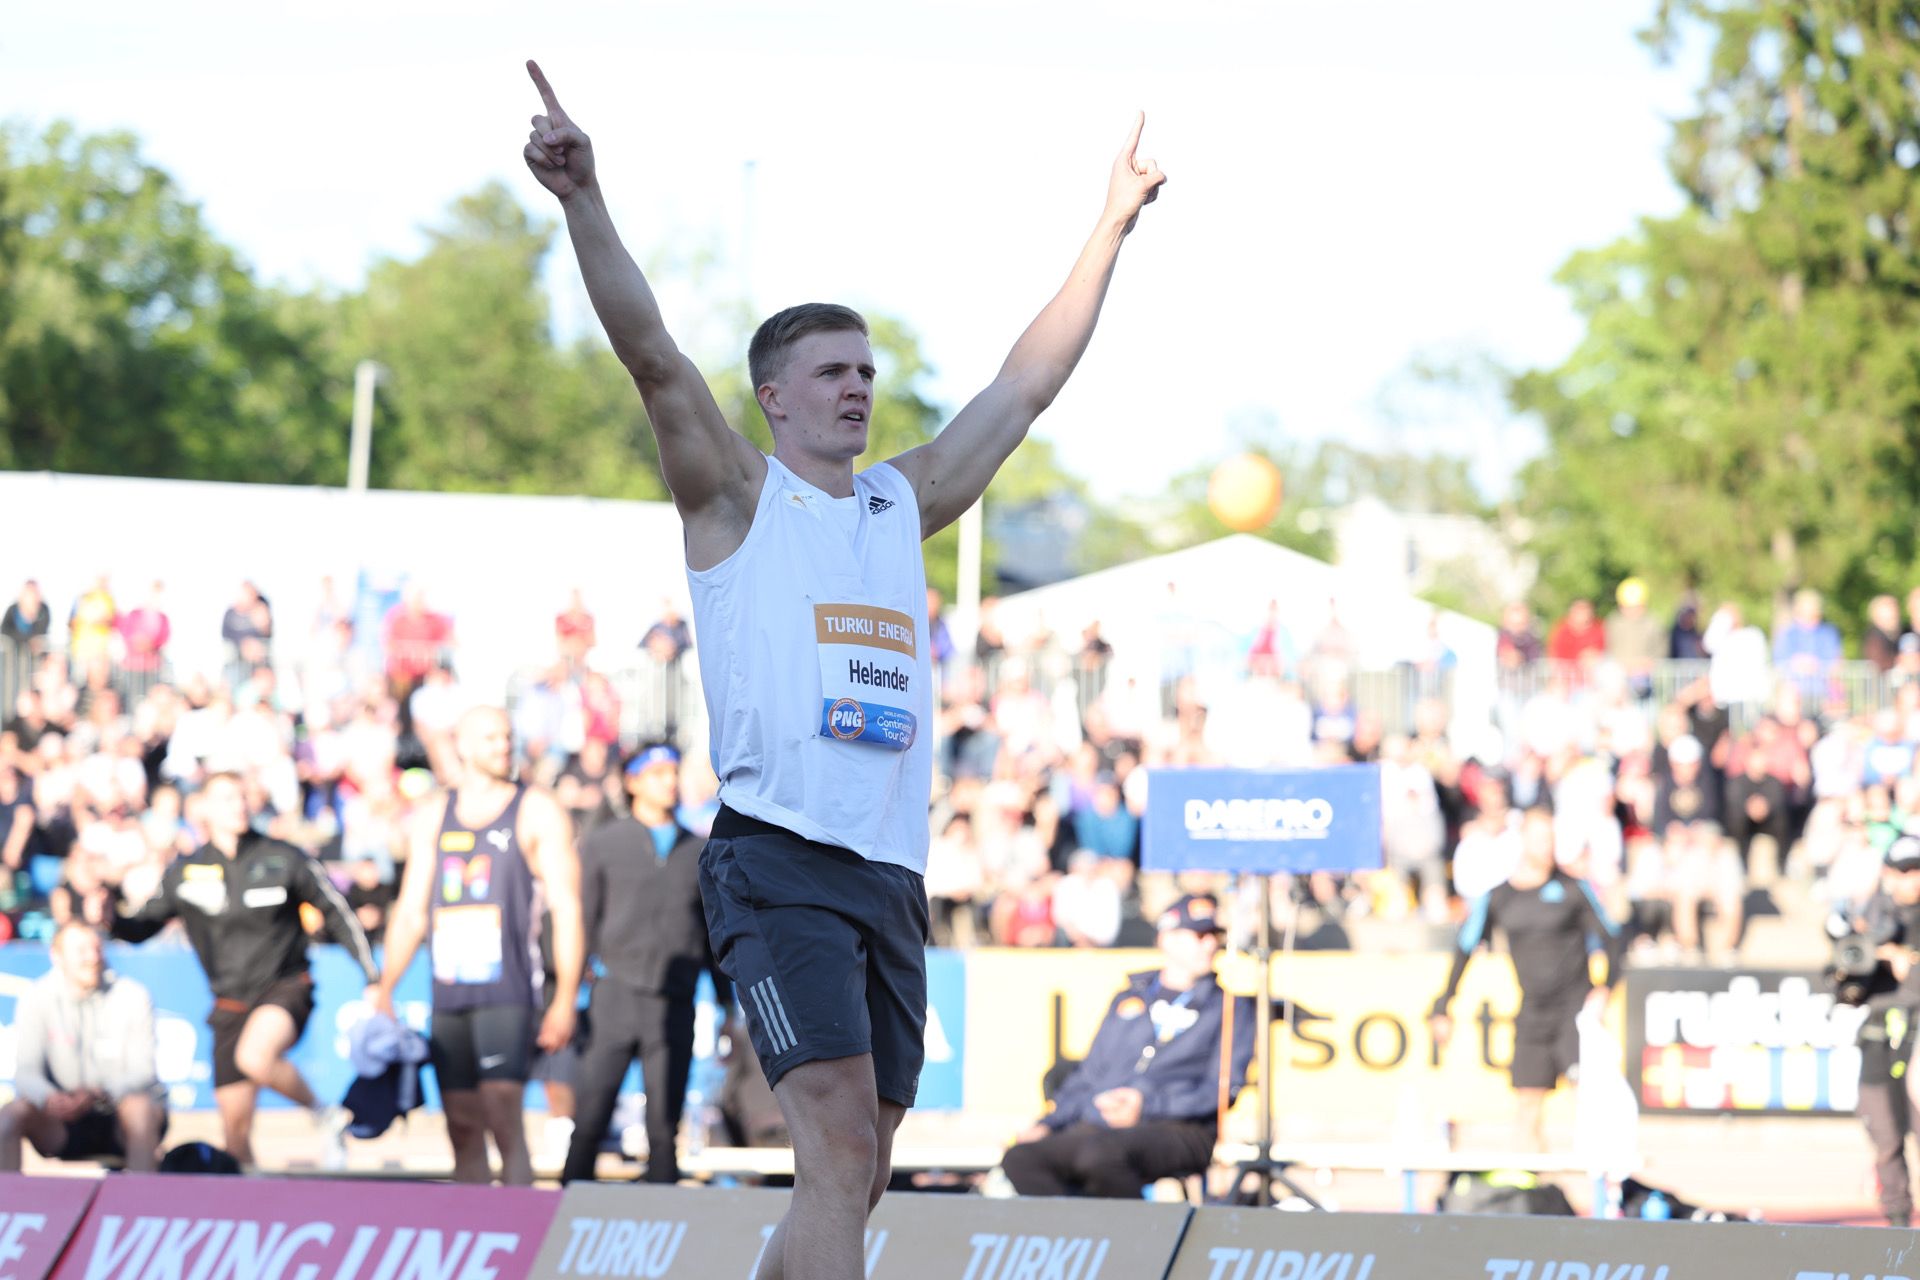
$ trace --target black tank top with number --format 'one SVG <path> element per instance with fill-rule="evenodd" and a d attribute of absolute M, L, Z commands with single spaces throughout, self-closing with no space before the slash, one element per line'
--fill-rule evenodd
<path fill-rule="evenodd" d="M 517 820 L 525 787 L 516 786 L 511 800 L 494 820 L 472 829 L 460 823 L 456 811 L 457 795 L 450 793 L 436 843 L 435 879 L 429 909 L 429 944 L 435 1008 L 449 1011 L 508 1005 L 537 1006 L 543 965 L 538 954 L 536 881 L 517 838 Z"/>

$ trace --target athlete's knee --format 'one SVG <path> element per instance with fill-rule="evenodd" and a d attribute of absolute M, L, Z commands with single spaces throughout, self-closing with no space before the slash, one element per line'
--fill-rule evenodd
<path fill-rule="evenodd" d="M 256 1085 L 266 1085 L 280 1055 L 269 1046 L 244 1041 L 235 1049 L 234 1060 L 235 1067 L 247 1081 Z"/>

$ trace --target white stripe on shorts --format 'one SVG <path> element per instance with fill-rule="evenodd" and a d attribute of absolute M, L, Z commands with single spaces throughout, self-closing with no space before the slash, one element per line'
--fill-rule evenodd
<path fill-rule="evenodd" d="M 796 1043 L 791 1030 L 784 1017 L 784 1011 L 779 1005 L 778 996 L 773 985 L 773 981 L 770 976 L 748 990 L 759 1012 L 770 1046 L 776 1055 L 785 1052 L 794 1047 Z"/>

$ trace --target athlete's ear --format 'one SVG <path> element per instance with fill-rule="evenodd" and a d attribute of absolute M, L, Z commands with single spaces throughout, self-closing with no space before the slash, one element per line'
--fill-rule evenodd
<path fill-rule="evenodd" d="M 756 396 L 764 415 L 771 424 L 777 418 L 785 416 L 780 406 L 778 383 L 770 380 L 756 388 Z"/>

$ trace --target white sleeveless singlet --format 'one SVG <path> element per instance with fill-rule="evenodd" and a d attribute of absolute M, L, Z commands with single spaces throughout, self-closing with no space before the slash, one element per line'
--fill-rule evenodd
<path fill-rule="evenodd" d="M 688 570 L 719 798 L 737 812 L 812 839 L 924 874 L 927 859 L 933 735 L 932 668 L 927 635 L 927 602 L 917 500 L 909 481 L 891 465 L 881 463 L 855 476 L 853 497 L 834 499 L 772 457 L 747 538 L 729 558 L 707 571 Z"/>

